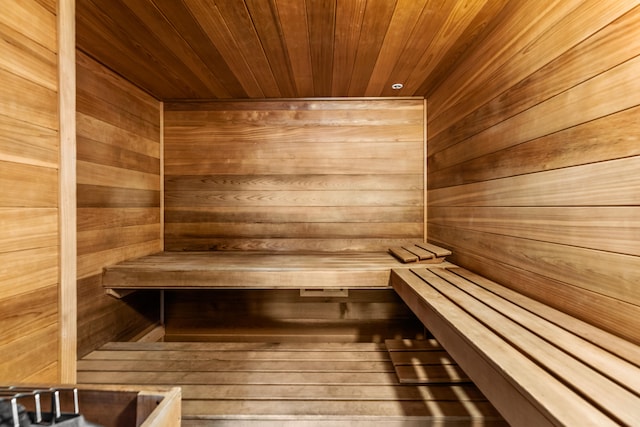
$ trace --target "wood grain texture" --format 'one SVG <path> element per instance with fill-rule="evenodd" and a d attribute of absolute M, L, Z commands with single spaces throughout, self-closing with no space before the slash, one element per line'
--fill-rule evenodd
<path fill-rule="evenodd" d="M 218 247 L 250 249 L 256 242 L 273 250 L 304 249 L 302 242 L 308 241 L 307 248 L 318 250 L 312 239 L 335 240 L 327 249 L 380 250 L 374 239 L 422 239 L 423 229 L 421 210 L 423 206 L 423 103 L 418 100 L 336 100 L 240 102 L 167 103 L 165 113 L 165 182 L 166 248 L 173 250 L 199 250 Z"/>
<path fill-rule="evenodd" d="M 59 291 L 61 268 L 59 200 L 59 161 L 60 133 L 58 95 L 58 36 L 55 1 L 49 9 L 36 1 L 11 2 L 4 5 L 0 18 L 0 228 L 0 339 L 0 383 L 14 383 L 28 381 L 59 381 L 62 371 L 60 334 L 63 330 L 59 321 Z"/>
<path fill-rule="evenodd" d="M 77 173 L 76 91 L 75 0 L 60 1 L 57 12 L 58 68 L 58 80 L 59 118 L 60 124 L 59 137 L 60 141 L 58 207 L 60 222 L 60 282 L 58 303 L 59 307 L 59 336 L 60 382 L 66 384 L 76 384 L 77 338 L 77 247 L 76 193 Z"/>
<path fill-rule="evenodd" d="M 245 0 L 235 4 L 206 0 L 201 2 L 156 0 L 145 0 L 132 4 L 119 0 L 107 4 L 94 0 L 78 0 L 78 47 L 163 101 L 173 99 L 220 99 L 304 97 L 423 96 L 428 95 L 500 20 L 505 1 L 476 1 L 469 3 L 446 0 L 398 0 L 379 2 L 330 0 L 293 2 L 278 0 L 265 1 Z M 402 91 L 393 91 L 390 85 L 396 82 L 406 83 Z M 537 13 L 546 9 L 541 7 L 530 12 Z"/>
<path fill-rule="evenodd" d="M 316 343 L 303 341 L 278 343 L 111 343 L 81 359 L 79 376 L 82 383 L 105 384 L 113 383 L 157 385 L 170 382 L 182 388 L 182 422 L 256 422 L 269 423 L 275 420 L 281 425 L 299 425 L 308 421 L 314 424 L 343 426 L 377 422 L 384 424 L 404 422 L 436 423 L 447 426 L 463 422 L 503 425 L 504 421 L 472 384 L 446 384 L 402 385 L 398 381 L 384 344 L 364 343 Z M 445 365 L 435 364 L 428 368 L 436 381 L 445 376 Z"/>
<path fill-rule="evenodd" d="M 368 288 L 387 288 L 390 268 L 410 268 L 402 264 L 386 252 L 325 251 L 315 252 L 288 252 L 272 251 L 211 251 L 163 252 L 134 259 L 105 267 L 103 277 L 103 284 L 106 288 L 121 289 L 177 289 L 202 288 L 206 289 L 221 288 L 243 289 Z M 448 266 L 448 263 L 434 264 L 434 268 Z"/>
<path fill-rule="evenodd" d="M 556 315 L 564 318 L 558 325 L 555 312 L 539 304 L 498 285 L 462 269 L 436 270 L 413 269 L 392 272 L 392 282 L 394 287 L 436 337 L 487 395 L 510 423 L 521 425 L 540 425 L 549 421 L 560 424 L 589 421 L 601 425 L 613 425 L 632 422 L 637 416 L 627 412 L 628 404 L 638 400 L 638 386 L 635 382 L 637 366 L 569 331 L 573 322 L 562 313 Z M 602 390 L 608 390 L 606 398 Z"/>
<path fill-rule="evenodd" d="M 216 341 L 278 342 L 283 348 L 294 343 L 299 346 L 306 342 L 310 351 L 331 348 L 351 342 L 380 342 L 386 338 L 403 337 L 416 339 L 424 337 L 424 331 L 417 319 L 390 289 L 349 289 L 348 294 L 342 297 L 312 296 L 301 296 L 299 289 L 291 290 L 226 290 L 213 290 L 181 290 L 165 292 L 166 308 L 165 316 L 167 328 L 164 341 Z M 267 370 L 287 369 L 284 363 L 270 366 L 265 362 L 263 368 Z M 347 371 L 353 366 L 344 362 L 342 366 L 334 365 L 335 369 Z M 243 350 L 243 346 L 229 343 L 234 349 Z M 190 343 L 190 348 L 197 348 L 198 343 Z M 313 370 L 312 366 L 305 364 L 305 370 Z M 333 344 L 316 344 L 328 341 Z M 390 371 L 394 370 L 391 366 L 385 366 Z M 375 366 L 380 367 L 380 363 L 376 361 Z"/>
<path fill-rule="evenodd" d="M 158 317 L 158 295 L 135 296 L 119 301 L 104 294 L 100 282 L 102 268 L 113 263 L 155 252 L 161 249 L 160 200 L 160 106 L 158 101 L 82 53 L 77 53 L 78 91 L 77 120 L 78 135 L 77 164 L 77 256 L 78 292 L 81 298 L 78 308 L 78 351 L 83 355 L 109 340 L 131 338 L 154 323 Z"/>
<path fill-rule="evenodd" d="M 588 2 L 564 2 L 556 7 L 546 3 L 511 4 L 502 11 L 503 20 L 457 67 L 429 99 L 428 194 L 429 239 L 454 251 L 452 261 L 475 270 L 499 282 L 510 283 L 523 292 L 638 344 L 637 291 L 635 272 L 640 268 L 637 225 L 639 145 L 636 129 L 638 124 L 637 75 L 640 69 L 637 24 L 640 12 L 636 2 Z"/>

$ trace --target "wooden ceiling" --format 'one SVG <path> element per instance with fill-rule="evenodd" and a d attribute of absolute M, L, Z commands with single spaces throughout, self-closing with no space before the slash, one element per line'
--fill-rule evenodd
<path fill-rule="evenodd" d="M 506 0 L 77 0 L 77 44 L 80 49 L 161 100 L 179 99 L 266 98 L 397 96 L 428 96 L 468 52 L 499 22 L 501 14 L 514 3 Z M 393 83 L 402 83 L 405 87 L 398 91 L 390 89 Z"/>

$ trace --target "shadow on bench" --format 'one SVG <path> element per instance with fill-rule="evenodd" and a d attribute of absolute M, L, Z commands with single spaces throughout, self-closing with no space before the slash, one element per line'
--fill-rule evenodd
<path fill-rule="evenodd" d="M 640 347 L 507 288 L 461 268 L 439 269 L 392 269 L 391 282 L 395 290 L 510 424 L 520 426 L 569 425 L 639 425 L 640 419 Z"/>

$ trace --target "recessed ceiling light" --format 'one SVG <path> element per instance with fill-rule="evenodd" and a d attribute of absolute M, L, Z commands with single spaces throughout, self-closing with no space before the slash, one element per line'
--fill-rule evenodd
<path fill-rule="evenodd" d="M 391 88 L 395 90 L 399 90 L 403 88 L 403 84 L 399 83 L 394 83 L 396 84 L 392 84 Z"/>

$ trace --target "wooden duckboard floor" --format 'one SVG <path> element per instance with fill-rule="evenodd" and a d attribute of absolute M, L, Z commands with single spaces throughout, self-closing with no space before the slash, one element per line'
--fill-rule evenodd
<path fill-rule="evenodd" d="M 450 361 L 445 366 L 436 360 L 421 365 L 432 381 L 418 385 L 400 384 L 386 345 L 378 343 L 166 343 L 110 343 L 84 357 L 78 364 L 78 380 L 80 384 L 170 385 L 182 387 L 182 426 L 222 425 L 296 425 L 366 426 L 375 425 L 395 426 L 454 425 L 506 425 L 494 408 L 471 382 L 461 382 L 457 374 L 452 377 Z"/>
<path fill-rule="evenodd" d="M 394 268 L 410 268 L 416 265 L 402 263 L 386 252 L 301 253 L 232 251 L 224 252 L 163 252 L 120 263 L 106 268 L 103 275 L 103 287 L 110 289 L 198 289 L 234 288 L 255 289 L 292 289 L 389 288 L 390 270 Z M 438 264 L 429 264 L 430 268 L 440 268 L 452 265 L 446 261 Z"/>

